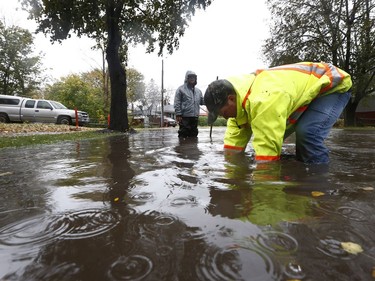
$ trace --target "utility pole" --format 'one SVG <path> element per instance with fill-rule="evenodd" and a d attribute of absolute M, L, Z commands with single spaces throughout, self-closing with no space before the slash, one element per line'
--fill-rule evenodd
<path fill-rule="evenodd" d="M 162 58 L 162 64 L 161 81 L 161 110 L 160 127 L 163 127 L 164 125 L 164 62 Z"/>

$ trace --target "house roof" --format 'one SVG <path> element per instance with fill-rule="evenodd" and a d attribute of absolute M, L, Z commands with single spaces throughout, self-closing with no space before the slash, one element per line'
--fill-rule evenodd
<path fill-rule="evenodd" d="M 166 105 L 164 105 L 164 112 L 167 113 L 175 113 L 174 106 L 170 104 Z"/>
<path fill-rule="evenodd" d="M 170 104 L 166 105 L 164 105 L 164 109 L 163 107 L 164 113 L 168 113 L 173 114 L 175 113 L 174 106 Z M 204 106 L 200 106 L 200 111 L 199 115 L 202 116 L 207 116 L 207 110 L 206 106 L 202 105 Z"/>

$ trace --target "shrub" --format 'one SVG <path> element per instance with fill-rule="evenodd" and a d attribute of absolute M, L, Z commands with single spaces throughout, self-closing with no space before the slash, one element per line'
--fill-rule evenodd
<path fill-rule="evenodd" d="M 227 121 L 226 119 L 222 117 L 218 117 L 216 121 L 214 122 L 213 126 L 225 126 L 227 125 Z M 200 116 L 199 119 L 199 126 L 208 126 L 207 116 Z"/>

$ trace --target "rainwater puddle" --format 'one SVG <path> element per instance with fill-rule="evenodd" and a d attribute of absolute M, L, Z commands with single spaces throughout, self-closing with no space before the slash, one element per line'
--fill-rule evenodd
<path fill-rule="evenodd" d="M 293 159 L 294 144 L 290 141 L 285 144 L 283 160 L 276 163 L 257 164 L 253 161 L 251 145 L 242 155 L 224 154 L 222 149 L 224 128 L 214 128 L 213 140 L 209 140 L 209 128 L 200 128 L 199 138 L 194 140 L 178 140 L 176 127 L 137 132 L 133 135 L 14 149 L 1 149 L 0 157 L 0 280 L 213 280 L 374 280 L 375 270 L 375 167 L 375 130 L 333 130 L 327 142 L 331 150 L 331 163 L 327 166 L 306 166 Z M 343 247 L 343 242 L 352 242 L 361 247 L 362 251 L 353 253 Z"/>

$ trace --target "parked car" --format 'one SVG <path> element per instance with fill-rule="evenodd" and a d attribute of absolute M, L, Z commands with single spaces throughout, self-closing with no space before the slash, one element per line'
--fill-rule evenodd
<path fill-rule="evenodd" d="M 164 127 L 175 127 L 177 125 L 177 121 L 175 119 L 165 116 L 163 117 Z M 162 117 L 158 116 L 152 116 L 151 118 L 150 116 L 150 121 L 155 127 L 155 125 L 159 125 L 159 127 L 161 123 L 160 118 Z"/>
<path fill-rule="evenodd" d="M 32 122 L 49 123 L 73 125 L 76 123 L 76 110 L 69 109 L 62 104 L 56 101 L 39 99 L 33 99 L 16 96 L 0 95 L 0 123 L 19 122 Z M 88 113 L 81 111 L 77 111 L 78 123 L 81 126 L 89 123 L 89 117 Z"/>
<path fill-rule="evenodd" d="M 164 126 L 167 127 L 171 127 L 169 126 L 175 127 L 177 125 L 177 121 L 174 119 L 169 117 L 165 117 L 165 115 L 163 118 L 164 122 Z"/>
<path fill-rule="evenodd" d="M 130 120 L 130 125 L 133 126 L 144 126 L 145 118 L 145 116 L 133 116 Z"/>

